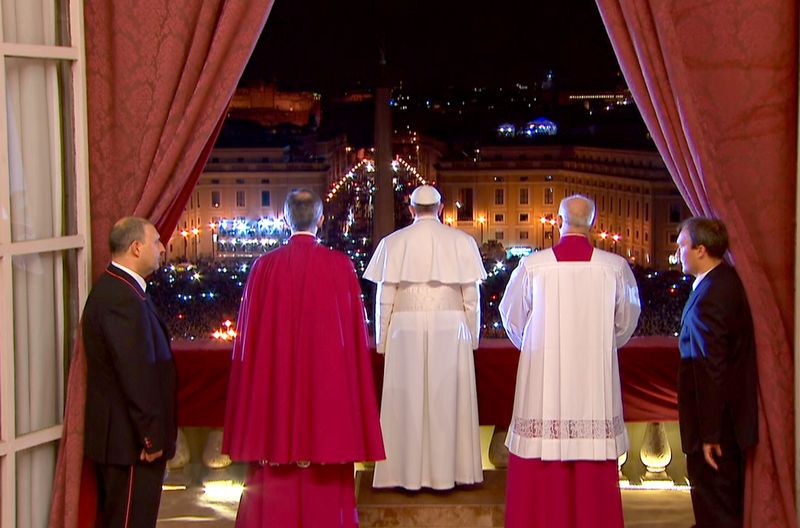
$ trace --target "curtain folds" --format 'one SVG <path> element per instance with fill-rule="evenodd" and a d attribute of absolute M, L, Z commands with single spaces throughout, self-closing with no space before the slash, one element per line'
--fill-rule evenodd
<path fill-rule="evenodd" d="M 90 184 L 93 278 L 103 271 L 110 257 L 106 237 L 117 218 L 133 214 L 149 218 L 159 229 L 163 240 L 170 234 L 187 202 L 219 130 L 228 104 L 270 12 L 274 0 L 113 0 L 84 0 L 86 44 Z M 81 514 L 92 511 L 87 480 L 82 478 L 83 424 L 86 367 L 81 345 L 77 343 L 71 365 L 64 429 L 59 448 L 49 527 L 71 527 L 91 525 L 92 519 Z"/>
<path fill-rule="evenodd" d="M 730 2 L 634 0 L 596 0 L 600 12 L 629 87 L 653 139 L 679 189 L 694 214 L 720 217 L 730 229 L 732 256 L 745 285 L 754 316 L 758 354 L 759 383 L 760 441 L 748 466 L 745 503 L 746 527 L 796 527 L 794 494 L 793 329 L 797 102 L 798 17 L 796 0 L 739 0 Z"/>
<path fill-rule="evenodd" d="M 223 115 L 267 18 L 273 0 L 252 0 L 245 2 L 230 0 L 114 0 L 86 0 L 85 5 L 89 129 L 93 275 L 97 276 L 108 262 L 107 233 L 121 215 L 131 214 L 151 218 L 165 240 L 171 232 L 169 219 L 186 204 L 175 201 L 192 184 L 192 175 L 211 136 Z"/>

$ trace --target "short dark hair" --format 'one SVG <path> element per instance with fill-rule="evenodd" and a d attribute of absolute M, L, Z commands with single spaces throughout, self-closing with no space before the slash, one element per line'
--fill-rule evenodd
<path fill-rule="evenodd" d="M 729 247 L 729 239 L 727 229 L 724 223 L 720 220 L 703 217 L 692 217 L 683 221 L 678 229 L 678 233 L 685 230 L 690 238 L 693 249 L 701 245 L 705 247 L 708 254 L 713 257 L 718 258 L 723 258 L 725 253 Z"/>
<path fill-rule="evenodd" d="M 440 205 L 438 202 L 433 204 L 411 204 L 419 215 L 435 215 L 438 213 L 438 209 Z"/>
<path fill-rule="evenodd" d="M 308 231 L 318 222 L 322 215 L 323 209 L 323 205 L 319 196 L 311 190 L 305 189 L 295 189 L 288 194 L 284 206 L 284 214 L 287 222 L 293 231 Z"/>
<path fill-rule="evenodd" d="M 134 241 L 139 241 L 143 242 L 145 238 L 145 226 L 152 224 L 146 219 L 133 216 L 129 216 L 118 220 L 113 226 L 109 235 L 109 248 L 112 255 L 119 255 L 125 253 Z"/>

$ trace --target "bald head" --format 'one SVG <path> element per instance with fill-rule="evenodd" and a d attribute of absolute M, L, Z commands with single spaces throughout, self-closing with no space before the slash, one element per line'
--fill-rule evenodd
<path fill-rule="evenodd" d="M 588 197 L 581 195 L 573 195 L 563 199 L 560 204 L 559 211 L 559 216 L 562 223 L 561 228 L 562 232 L 588 232 L 592 226 L 595 218 L 595 206 L 593 201 Z"/>

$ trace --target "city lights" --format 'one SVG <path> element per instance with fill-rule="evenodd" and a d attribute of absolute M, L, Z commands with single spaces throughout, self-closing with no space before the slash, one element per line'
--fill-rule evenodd
<path fill-rule="evenodd" d="M 244 285 L 252 266 L 250 259 L 206 264 L 166 266 L 158 270 L 150 282 L 155 302 L 161 312 L 174 314 L 168 322 L 172 336 L 189 340 L 206 338 L 221 342 L 231 342 L 237 335 L 235 324 Z M 634 267 L 643 307 L 648 307 L 641 319 L 638 335 L 673 335 L 678 329 L 679 314 L 691 290 L 691 278 L 675 270 L 661 272 Z M 488 278 L 482 283 L 482 325 L 486 330 L 486 337 L 505 337 L 497 307 L 507 282 L 519 259 L 537 250 L 526 246 L 509 246 L 503 255 L 487 258 L 484 263 Z M 348 239 L 346 248 L 341 248 L 352 261 L 358 274 L 362 274 L 370 257 L 369 238 L 360 236 Z M 366 307 L 374 306 L 374 291 L 366 290 L 361 294 Z M 201 275 L 202 281 L 195 280 L 196 275 Z M 546 225 L 550 227 L 550 219 L 546 219 Z"/>
<path fill-rule="evenodd" d="M 325 198 L 325 203 L 330 203 L 342 189 L 359 191 L 364 187 L 370 195 L 375 191 L 374 175 L 376 168 L 373 160 L 365 158 L 357 163 L 338 180 L 331 184 Z M 409 181 L 414 185 L 423 185 L 429 183 L 418 173 L 417 169 L 402 158 L 398 156 L 391 163 L 391 168 L 394 173 L 398 173 L 405 172 Z M 394 181 L 394 185 L 398 187 L 402 185 L 403 178 L 398 178 Z M 362 174 L 361 168 L 370 175 Z"/>
<path fill-rule="evenodd" d="M 229 341 L 234 339 L 237 335 L 237 333 L 233 327 L 233 323 L 229 320 L 223 322 L 221 327 L 216 330 L 211 334 L 214 339 L 225 341 Z"/>

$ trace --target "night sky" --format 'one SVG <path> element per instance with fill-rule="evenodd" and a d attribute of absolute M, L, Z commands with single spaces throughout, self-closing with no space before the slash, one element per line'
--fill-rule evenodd
<path fill-rule="evenodd" d="M 610 88 L 619 85 L 618 66 L 594 0 L 495 0 L 484 3 L 483 9 L 474 9 L 475 3 L 452 0 L 276 0 L 265 28 L 243 77 L 244 84 L 260 80 L 277 81 L 286 88 L 326 91 L 372 86 L 382 41 L 393 78 L 413 87 L 428 88 L 447 86 L 503 86 L 517 82 L 530 83 L 540 81 L 549 68 L 554 71 L 559 86 L 569 88 Z"/>

